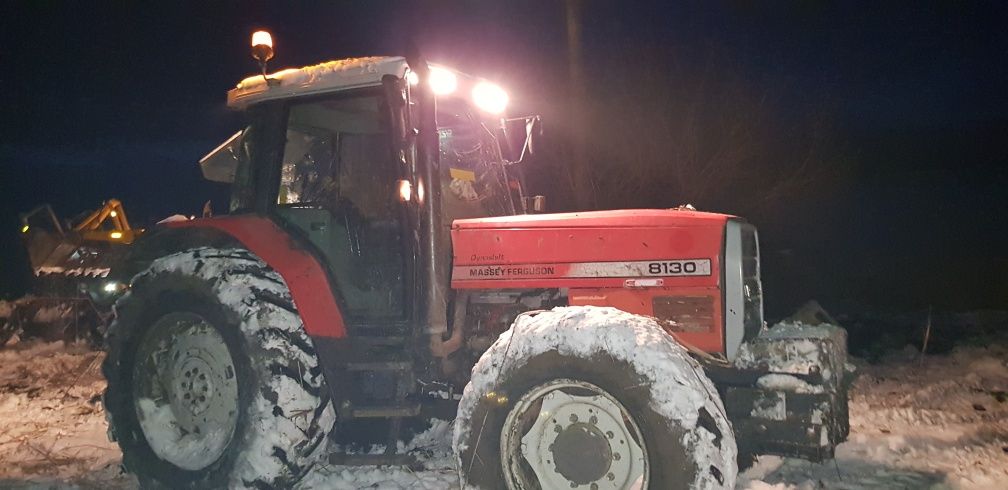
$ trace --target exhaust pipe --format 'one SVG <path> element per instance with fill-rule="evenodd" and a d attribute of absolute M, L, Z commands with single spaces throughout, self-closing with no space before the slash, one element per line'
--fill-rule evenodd
<path fill-rule="evenodd" d="M 430 334 L 430 341 L 429 348 L 433 357 L 443 359 L 460 349 L 463 344 L 464 332 L 464 326 L 469 300 L 469 293 L 459 293 L 455 300 L 452 329 L 451 334 L 446 341 L 443 337 L 443 332 L 435 332 Z"/>

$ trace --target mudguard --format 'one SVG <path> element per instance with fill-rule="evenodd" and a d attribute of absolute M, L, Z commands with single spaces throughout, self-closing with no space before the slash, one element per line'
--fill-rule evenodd
<path fill-rule="evenodd" d="M 288 286 L 307 333 L 312 337 L 333 338 L 346 338 L 346 328 L 327 273 L 324 267 L 312 253 L 294 240 L 290 234 L 269 218 L 253 214 L 247 214 L 164 223 L 164 231 L 155 234 L 146 240 L 145 249 L 148 255 L 162 255 L 202 246 L 220 247 L 229 243 L 234 246 L 240 246 L 254 253 L 280 274 Z M 144 258 L 138 255 L 133 262 L 142 262 Z"/>

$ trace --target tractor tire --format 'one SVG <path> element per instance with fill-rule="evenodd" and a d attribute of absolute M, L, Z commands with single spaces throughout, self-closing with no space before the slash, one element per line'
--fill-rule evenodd
<path fill-rule="evenodd" d="M 129 292 L 116 303 L 116 317 L 107 336 L 108 355 L 102 367 L 108 383 L 104 398 L 110 434 L 122 448 L 124 468 L 137 476 L 143 488 L 291 488 L 319 462 L 337 417 L 311 340 L 305 332 L 284 280 L 261 260 L 246 250 L 201 248 L 156 259 L 147 270 L 134 277 Z"/>
<path fill-rule="evenodd" d="M 611 308 L 565 307 L 522 317 L 490 347 L 477 364 L 460 401 L 453 442 L 465 488 L 498 489 L 608 488 L 613 489 L 733 489 L 736 476 L 736 442 L 717 392 L 696 361 L 653 320 Z"/>

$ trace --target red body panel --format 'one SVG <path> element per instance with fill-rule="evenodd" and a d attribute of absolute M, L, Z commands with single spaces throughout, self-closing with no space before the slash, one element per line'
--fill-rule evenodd
<path fill-rule="evenodd" d="M 235 238 L 279 273 L 288 286 L 307 333 L 312 336 L 337 338 L 346 337 L 346 329 L 330 283 L 323 267 L 313 255 L 296 244 L 286 232 L 269 219 L 255 215 L 238 215 L 224 217 L 165 223 L 170 227 L 208 227 L 220 230 Z"/>
<path fill-rule="evenodd" d="M 672 332 L 680 339 L 707 351 L 724 351 L 724 339 L 722 303 L 720 294 L 722 249 L 726 222 L 731 216 L 720 214 L 673 210 L 620 210 L 612 211 L 518 216 L 454 221 L 452 232 L 454 256 L 452 287 L 462 289 L 484 289 L 569 288 L 569 304 L 611 306 L 637 314 L 654 315 L 653 300 L 658 297 L 710 298 L 712 327 L 706 331 Z"/>
<path fill-rule="evenodd" d="M 709 329 L 702 331 L 678 331 L 666 325 L 666 330 L 681 341 L 696 347 L 706 352 L 723 352 L 725 339 L 723 329 L 723 316 L 720 290 L 715 287 L 677 287 L 673 288 L 619 289 L 614 288 L 596 289 L 571 289 L 568 294 L 570 305 L 611 306 L 625 311 L 648 316 L 656 316 L 653 307 L 654 297 L 709 297 L 713 304 L 713 320 Z"/>
<path fill-rule="evenodd" d="M 457 220 L 453 223 L 452 238 L 454 255 L 452 283 L 453 288 L 603 287 L 624 287 L 626 278 L 661 277 L 667 287 L 717 287 L 720 277 L 720 254 L 727 215 L 671 210 L 621 210 L 479 219 Z M 659 261 L 679 259 L 709 259 L 710 275 L 686 276 L 639 274 L 592 274 L 593 270 L 571 271 L 585 264 Z"/>

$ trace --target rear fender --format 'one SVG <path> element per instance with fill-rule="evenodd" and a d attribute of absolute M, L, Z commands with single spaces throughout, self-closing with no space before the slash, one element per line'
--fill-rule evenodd
<path fill-rule="evenodd" d="M 311 337 L 336 339 L 346 337 L 345 325 L 328 276 L 323 265 L 309 250 L 297 243 L 292 236 L 269 218 L 252 214 L 165 223 L 154 231 L 146 234 L 135 244 L 128 260 L 117 277 L 127 280 L 147 267 L 156 258 L 194 248 L 205 247 L 221 248 L 236 247 L 244 248 L 255 254 L 281 275 L 289 289 L 306 331 Z"/>
<path fill-rule="evenodd" d="M 111 276 L 123 282 L 128 282 L 132 277 L 148 268 L 153 261 L 161 257 L 200 247 L 229 248 L 241 246 L 241 243 L 232 236 L 218 229 L 206 227 L 169 227 L 159 226 L 138 238 L 132 245 L 124 263 L 113 269 Z"/>

